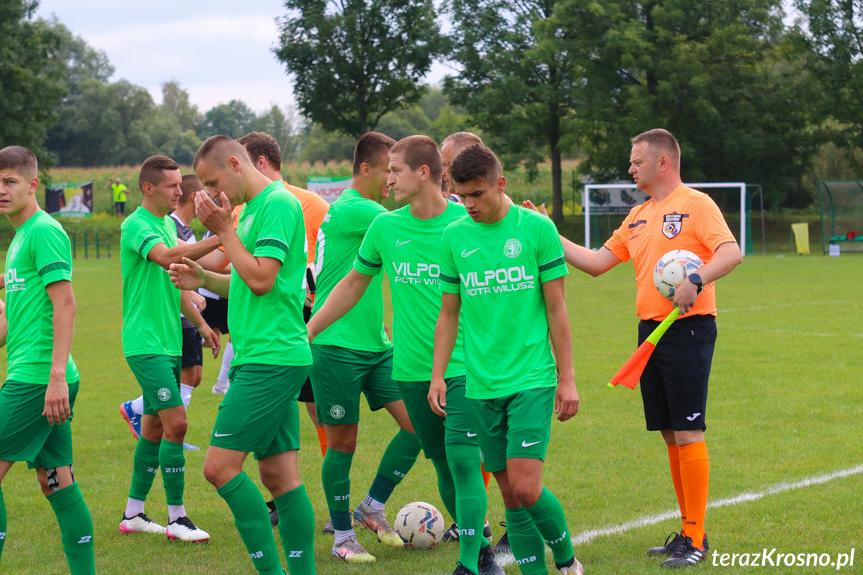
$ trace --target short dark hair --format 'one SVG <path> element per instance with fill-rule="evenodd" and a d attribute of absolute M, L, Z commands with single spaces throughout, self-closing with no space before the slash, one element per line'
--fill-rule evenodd
<path fill-rule="evenodd" d="M 0 170 L 12 170 L 28 178 L 36 177 L 38 169 L 38 164 L 37 159 L 34 153 L 26 147 L 13 145 L 0 149 Z"/>
<path fill-rule="evenodd" d="M 182 195 L 179 200 L 179 204 L 184 204 L 191 200 L 191 194 L 192 194 L 203 189 L 204 187 L 197 176 L 193 174 L 182 175 L 181 187 Z"/>
<path fill-rule="evenodd" d="M 210 164 L 221 168 L 223 163 L 230 157 L 236 157 L 242 162 L 251 165 L 251 160 L 247 151 L 237 140 L 223 135 L 213 135 L 204 142 L 196 153 L 193 163 L 193 168 L 196 172 L 200 162 L 206 159 Z"/>
<path fill-rule="evenodd" d="M 145 182 L 157 185 L 163 180 L 165 171 L 180 170 L 179 166 L 175 161 L 168 157 L 163 155 L 155 155 L 146 159 L 143 163 L 139 173 L 138 184 L 142 191 Z"/>
<path fill-rule="evenodd" d="M 395 141 L 390 137 L 378 132 L 367 132 L 358 139 L 354 152 L 353 165 L 353 175 L 358 175 L 361 171 L 361 165 L 364 163 L 374 167 L 387 156 Z"/>
<path fill-rule="evenodd" d="M 258 157 L 263 156 L 266 158 L 271 167 L 277 170 L 281 170 L 281 150 L 275 138 L 266 133 L 256 131 L 245 135 L 237 140 L 246 150 L 253 163 L 255 163 Z"/>
<path fill-rule="evenodd" d="M 429 137 L 422 135 L 412 135 L 404 138 L 398 141 L 390 150 L 391 155 L 397 153 L 403 154 L 405 163 L 414 171 L 418 170 L 422 165 L 429 167 L 431 181 L 440 185 L 442 174 L 442 160 L 436 143 Z"/>
<path fill-rule="evenodd" d="M 471 181 L 484 179 L 488 181 L 493 182 L 503 174 L 500 163 L 493 151 L 486 147 L 472 146 L 463 150 L 454 158 L 450 168 L 450 176 L 453 181 L 460 184 L 464 184 Z"/>
<path fill-rule="evenodd" d="M 658 128 L 640 134 L 631 139 L 633 145 L 643 142 L 648 142 L 648 148 L 670 156 L 671 160 L 679 164 L 680 160 L 680 148 L 677 139 L 668 131 L 664 129 Z"/>

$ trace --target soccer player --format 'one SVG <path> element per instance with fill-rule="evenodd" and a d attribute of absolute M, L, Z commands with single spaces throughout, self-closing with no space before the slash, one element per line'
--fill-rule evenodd
<path fill-rule="evenodd" d="M 480 453 L 467 402 L 464 396 L 465 380 L 464 357 L 460 332 L 446 375 L 448 391 L 448 416 L 444 418 L 431 412 L 427 398 L 431 376 L 434 327 L 441 300 L 439 281 L 441 236 L 446 225 L 467 216 L 462 206 L 446 201 L 440 193 L 441 161 L 435 142 L 425 136 L 411 136 L 398 141 L 390 151 L 388 186 L 398 202 L 410 204 L 398 210 L 377 216 L 369 227 L 351 271 L 333 290 L 325 305 L 316 313 L 309 326 L 310 336 L 314 336 L 344 315 L 359 301 L 374 277 L 385 270 L 389 279 L 393 303 L 393 332 L 394 342 L 393 373 L 426 457 L 432 461 L 437 471 L 440 494 L 451 516 L 458 519 L 460 530 L 460 555 L 455 574 L 504 573 L 495 562 L 488 542 L 483 536 L 486 496 L 480 469 Z"/>
<path fill-rule="evenodd" d="M 312 273 L 315 256 L 316 239 L 321 224 L 329 209 L 329 204 L 316 193 L 294 186 L 283 180 L 281 172 L 281 150 L 275 138 L 263 132 L 252 132 L 238 139 L 247 151 L 255 167 L 274 182 L 282 181 L 284 185 L 301 203 L 308 245 L 307 274 Z M 317 418 L 310 378 L 304 385 L 298 399 L 305 403 L 307 412 L 316 429 L 322 454 L 326 454 L 327 442 L 323 426 Z M 304 318 L 307 322 L 311 315 L 312 296 L 314 295 L 314 279 L 311 284 L 307 281 L 307 296 L 304 308 Z"/>
<path fill-rule="evenodd" d="M 715 281 L 730 273 L 742 260 L 739 248 L 718 207 L 708 195 L 684 186 L 680 176 L 680 149 L 676 138 L 665 129 L 654 129 L 633 137 L 629 171 L 638 187 L 650 196 L 650 200 L 632 210 L 602 249 L 595 252 L 564 239 L 563 244 L 567 262 L 592 276 L 597 276 L 632 258 L 636 273 L 639 345 L 676 306 L 680 308 L 681 317 L 675 321 L 657 345 L 640 379 L 646 427 L 650 431 L 660 431 L 667 448 L 671 475 L 682 518 L 682 530 L 668 537 L 665 544 L 647 551 L 652 555 L 672 555 L 661 564 L 667 567 L 684 567 L 697 564 L 705 558 L 709 543 L 704 529 L 709 481 L 709 461 L 704 432 L 709 373 L 717 334 L 716 325 Z M 673 302 L 664 299 L 655 288 L 652 276 L 654 265 L 666 253 L 677 248 L 694 252 L 705 264 L 676 290 Z"/>
<path fill-rule="evenodd" d="M 181 313 L 182 347 L 180 382 L 180 393 L 184 407 L 187 411 L 191 400 L 192 390 L 200 384 L 202 376 L 203 352 L 201 337 L 195 324 Z M 176 226 L 178 239 L 188 243 L 196 243 L 197 239 L 190 225 L 195 216 L 193 193 L 204 188 L 194 173 L 182 176 L 181 186 L 182 194 L 178 202 L 177 209 L 169 214 Z M 137 398 L 120 404 L 120 412 L 136 439 L 140 436 L 141 418 L 144 406 L 142 395 Z M 195 312 L 199 314 L 206 306 L 206 299 L 195 292 L 189 292 Z M 199 450 L 199 447 L 184 442 L 184 448 L 188 450 Z M 195 323 L 200 324 L 204 319 L 197 319 Z"/>
<path fill-rule="evenodd" d="M 168 538 L 186 541 L 206 541 L 210 536 L 188 519 L 183 503 L 185 464 L 183 447 L 187 426 L 185 410 L 180 390 L 181 348 L 182 335 L 179 315 L 181 310 L 193 321 L 199 321 L 197 328 L 203 338 L 218 352 L 219 343 L 214 333 L 191 304 L 190 296 L 174 289 L 166 270 L 184 257 L 196 259 L 219 246 L 218 236 L 191 245 L 178 240 L 175 225 L 166 213 L 175 210 L 182 192 L 180 167 L 168 157 L 157 155 L 144 160 L 138 176 L 143 196 L 142 205 L 125 220 L 121 228 L 121 259 L 123 282 L 123 321 L 122 338 L 124 355 L 143 392 L 144 404 L 141 431 L 136 447 L 129 496 L 119 530 L 124 533 L 143 533 L 166 534 Z M 161 469 L 170 522 L 165 528 L 148 518 L 144 511 L 144 504 L 158 469 Z"/>
<path fill-rule="evenodd" d="M 490 149 L 473 146 L 462 151 L 452 162 L 450 176 L 469 216 L 446 227 L 442 238 L 440 280 L 443 297 L 435 332 L 432 378 L 428 398 L 433 412 L 446 415 L 448 391 L 445 376 L 457 338 L 460 320 L 464 322 L 464 351 L 467 367 L 466 392 L 486 469 L 494 474 L 503 496 L 510 547 L 523 574 L 546 574 L 543 539 L 551 547 L 559 574 L 583 573 L 574 555 L 564 510 L 554 494 L 543 486 L 542 473 L 553 411 L 561 422 L 570 419 L 578 411 L 579 399 L 574 380 L 571 337 L 565 299 L 564 278 L 567 273 L 559 237 L 551 221 L 534 212 L 514 206 L 505 194 L 506 182 L 496 155 Z M 511 337 L 518 332 L 522 347 L 514 354 Z"/>
<path fill-rule="evenodd" d="M 209 272 L 187 259 L 184 266 L 173 266 L 171 274 L 178 286 L 188 290 L 202 286 L 229 299 L 229 315 L 236 354 L 231 367 L 231 385 L 220 405 L 204 466 L 204 475 L 223 497 L 234 515 L 235 523 L 258 573 L 269 575 L 283 574 L 267 508 L 260 491 L 242 469 L 248 452 L 254 453 L 262 482 L 273 496 L 280 518 L 279 531 L 291 575 L 309 575 L 315 573 L 314 544 L 314 511 L 298 470 L 299 418 L 297 398 L 312 361 L 301 311 L 305 294 L 302 285 L 306 263 L 306 240 L 300 202 L 278 182 L 274 182 L 256 170 L 241 143 L 224 136 L 214 136 L 205 141 L 195 156 L 193 167 L 210 194 L 220 200 L 220 207 L 204 192 L 196 195 L 196 208 L 200 221 L 221 239 L 232 265 L 231 276 Z M 236 230 L 231 223 L 231 204 L 245 203 Z"/>
<path fill-rule="evenodd" d="M 450 167 L 453 160 L 459 153 L 468 147 L 475 146 L 483 146 L 482 139 L 474 133 L 462 131 L 451 134 L 446 137 L 441 145 L 440 152 L 443 167 L 441 193 L 447 199 L 454 202 L 460 202 L 450 177 Z"/>
<path fill-rule="evenodd" d="M 92 517 L 74 476 L 71 422 L 80 380 L 79 373 L 70 353 L 73 336 L 76 305 L 71 280 L 72 263 L 69 238 L 58 222 L 39 208 L 36 198 L 38 188 L 37 159 L 29 149 L 17 145 L 0 149 L 0 210 L 16 230 L 5 261 L 6 314 L 0 318 L 0 345 L 7 345 L 7 379 L 0 391 L 0 484 L 15 461 L 27 461 L 29 469 L 36 469 L 37 479 L 57 518 L 63 549 L 72 575 L 95 575 Z M 3 494 L 0 487 L 0 559 L 7 532 L 7 517 Z"/>
<path fill-rule="evenodd" d="M 328 445 L 322 468 L 322 481 L 335 534 L 332 555 L 349 562 L 371 562 L 376 559 L 358 543 L 350 519 L 350 469 L 356 446 L 360 406 L 360 394 L 364 394 L 371 410 L 386 409 L 402 428 L 391 441 L 382 458 L 375 478 L 367 496 L 357 507 L 354 516 L 357 524 L 374 530 L 380 541 L 391 547 L 403 547 L 403 541 L 392 529 L 384 513 L 385 503 L 396 486 L 413 466 L 420 451 L 420 444 L 409 418 L 397 386 L 392 379 L 392 345 L 384 329 L 381 278 L 375 275 L 363 296 L 350 312 L 316 336 L 311 347 L 314 361 L 311 377 L 319 420 L 324 423 Z M 369 132 L 359 138 L 354 152 L 352 185 L 332 205 L 319 230 L 316 256 L 317 292 L 313 313 L 317 313 L 326 302 L 337 283 L 349 273 L 367 230 L 376 216 L 387 211 L 377 201 L 388 196 L 389 150 L 395 142 L 384 134 Z"/>

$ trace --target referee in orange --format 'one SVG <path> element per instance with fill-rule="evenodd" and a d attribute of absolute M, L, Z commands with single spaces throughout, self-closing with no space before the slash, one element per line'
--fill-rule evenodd
<path fill-rule="evenodd" d="M 664 545 L 648 550 L 650 555 L 671 555 L 661 566 L 684 567 L 697 564 L 706 557 L 708 543 L 704 528 L 709 482 L 709 460 L 704 431 L 709 375 L 716 337 L 715 281 L 731 272 L 742 260 L 740 249 L 717 205 L 708 195 L 685 186 L 680 178 L 680 148 L 674 136 L 664 129 L 652 129 L 633 138 L 629 172 L 638 188 L 651 196 L 648 201 L 634 208 L 601 249 L 595 252 L 562 238 L 566 262 L 593 276 L 598 276 L 622 262 L 632 260 L 635 268 L 637 289 L 636 306 L 640 322 L 638 330 L 640 345 L 675 305 L 679 307 L 681 315 L 659 342 L 640 379 L 646 424 L 648 431 L 660 431 L 667 447 L 671 474 L 682 517 L 682 532 L 670 534 Z M 666 252 L 682 248 L 694 253 L 705 263 L 677 289 L 673 302 L 664 299 L 655 287 L 652 277 L 655 264 Z"/>

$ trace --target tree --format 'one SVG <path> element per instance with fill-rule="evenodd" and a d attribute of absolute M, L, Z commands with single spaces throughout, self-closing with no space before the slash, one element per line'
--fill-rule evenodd
<path fill-rule="evenodd" d="M 507 164 L 525 161 L 531 173 L 535 173 L 537 163 L 550 156 L 552 166 L 553 206 L 552 217 L 557 223 L 563 220 L 561 162 L 563 150 L 572 147 L 577 131 L 575 110 L 580 91 L 579 82 L 582 76 L 577 56 L 572 50 L 572 43 L 563 34 L 563 23 L 555 14 L 557 1 L 552 0 L 461 0 L 448 3 L 448 10 L 456 23 L 452 36 L 455 47 L 451 57 L 463 67 L 459 75 L 445 79 L 445 90 L 454 104 L 463 106 L 481 128 L 491 136 L 491 143 Z"/>
<path fill-rule="evenodd" d="M 203 139 L 216 135 L 223 135 L 233 138 L 238 138 L 253 130 L 253 125 L 257 115 L 243 102 L 239 100 L 232 100 L 228 103 L 216 106 L 205 113 L 203 119 L 197 126 L 196 133 Z"/>
<path fill-rule="evenodd" d="M 197 107 L 190 103 L 189 94 L 175 81 L 162 83 L 162 91 L 163 101 L 161 107 L 166 113 L 176 121 L 179 128 L 182 132 L 193 130 L 197 124 L 201 123 L 203 119 Z"/>
<path fill-rule="evenodd" d="M 863 30 L 863 0 L 817 0 L 805 2 L 798 0 L 794 3 L 804 19 L 795 29 L 795 39 L 805 47 L 807 68 L 819 84 L 822 119 L 836 121 L 825 127 L 829 138 L 838 144 L 850 148 L 863 148 Z"/>
<path fill-rule="evenodd" d="M 586 128 L 580 146 L 586 158 L 579 168 L 601 181 L 626 177 L 632 136 L 652 128 L 665 127 L 678 137 L 682 147 L 682 172 L 685 181 L 743 181 L 763 184 L 767 205 L 807 206 L 811 201 L 811 191 L 802 188 L 801 180 L 815 147 L 809 128 L 813 100 L 817 98 L 795 59 L 789 55 L 780 0 L 717 0 L 695 3 L 685 0 L 653 0 L 649 1 L 611 0 L 600 3 L 589 0 L 561 0 L 557 13 L 566 24 L 563 35 L 577 44 L 583 57 L 583 103 L 578 112 Z"/>
<path fill-rule="evenodd" d="M 0 146 L 17 145 L 28 147 L 38 156 L 44 168 L 51 164 L 52 158 L 46 152 L 44 144 L 48 128 L 55 122 L 58 108 L 66 91 L 65 78 L 65 66 L 58 54 L 61 50 L 61 39 L 48 23 L 43 20 L 30 21 L 39 3 L 34 0 L 0 0 L 0 119 Z"/>
<path fill-rule="evenodd" d="M 325 131 L 336 131 L 355 137 L 375 128 L 386 113 L 407 107 L 417 102 L 424 91 L 418 83 L 429 70 L 434 59 L 445 52 L 445 39 L 440 33 L 432 0 L 285 0 L 289 15 L 280 20 L 280 46 L 274 51 L 295 79 L 294 91 L 301 112 L 313 122 L 319 123 Z"/>
<path fill-rule="evenodd" d="M 288 163 L 294 160 L 299 150 L 300 140 L 298 133 L 302 127 L 295 109 L 291 107 L 280 108 L 274 104 L 266 111 L 257 117 L 253 123 L 253 130 L 264 132 L 272 136 L 280 145 L 282 163 Z"/>
<path fill-rule="evenodd" d="M 86 79 L 94 79 L 106 83 L 114 73 L 114 68 L 104 51 L 94 49 L 82 38 L 73 34 L 67 27 L 58 21 L 56 17 L 52 17 L 47 24 L 58 37 L 59 45 L 55 54 L 65 65 L 66 69 L 65 76 L 68 93 L 74 93 L 81 82 Z"/>

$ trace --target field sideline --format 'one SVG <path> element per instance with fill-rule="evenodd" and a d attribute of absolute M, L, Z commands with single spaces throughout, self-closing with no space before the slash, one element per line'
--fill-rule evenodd
<path fill-rule="evenodd" d="M 815 256 L 751 256 L 718 286 L 719 336 L 712 372 L 707 439 L 711 457 L 711 503 L 863 465 L 863 388 L 860 384 L 863 304 L 863 259 L 847 255 L 837 258 Z M 575 551 L 588 574 L 660 574 L 659 562 L 644 553 L 680 527 L 677 519 L 646 519 L 677 509 L 660 436 L 644 432 L 639 393 L 622 388 L 610 390 L 604 384 L 636 346 L 633 268 L 627 263 L 596 279 L 572 270 L 566 284 L 581 410 L 573 421 L 553 425 L 544 481 L 564 504 L 573 535 L 581 537 Z M 208 575 L 249 574 L 254 572 L 225 503 L 204 479 L 200 469 L 220 397 L 209 392 L 218 370 L 217 362 L 205 359 L 204 382 L 192 397 L 188 441 L 203 448 L 187 455 L 186 506 L 191 518 L 213 536 L 210 545 L 185 545 L 150 536 L 123 536 L 117 530 L 129 488 L 134 442 L 118 412 L 119 403 L 140 393 L 122 355 L 120 262 L 117 254 L 110 260 L 76 260 L 73 279 L 78 305 L 74 354 L 83 378 L 75 414 L 75 471 L 94 518 L 97 571 L 106 574 L 204 573 Z M 849 553 L 856 545 L 855 565 L 842 572 L 860 572 L 863 561 L 863 472 L 808 485 L 798 485 L 753 499 L 744 497 L 708 511 L 707 526 L 712 553 L 756 553 L 776 548 L 778 553 Z M 26 465 L 16 464 L 3 482 L 9 524 L 0 572 L 25 575 L 68 573 L 54 517 Z M 373 566 L 350 566 L 330 558 L 331 537 L 316 535 L 316 554 L 319 574 L 451 574 L 457 557 L 456 545 L 444 544 L 429 553 L 394 550 L 379 545 L 368 531 L 359 531 L 360 542 L 379 559 Z M 366 413 L 360 427 L 360 439 L 352 476 L 352 499 L 361 500 L 372 481 L 380 453 L 397 428 L 387 415 Z M 313 428 L 301 409 L 301 471 L 314 505 L 319 528 L 327 518 L 320 478 L 321 457 Z M 442 509 L 432 465 L 422 456 L 387 504 L 390 518 L 409 501 L 426 500 Z M 161 482 L 157 477 L 146 510 L 155 521 L 165 522 L 167 514 Z M 503 505 L 492 480 L 488 513 L 496 537 L 502 533 Z M 752 573 L 754 568 L 703 566 L 725 574 Z M 824 573 L 836 570 L 831 567 L 794 567 L 793 573 Z M 791 573 L 791 567 L 763 568 L 770 573 Z M 246 468 L 252 478 L 257 476 L 251 457 Z M 519 573 L 515 564 L 506 567 L 508 574 Z M 5 380 L 5 349 L 0 366 Z"/>

